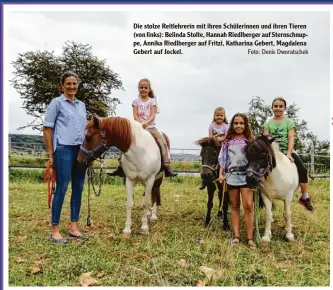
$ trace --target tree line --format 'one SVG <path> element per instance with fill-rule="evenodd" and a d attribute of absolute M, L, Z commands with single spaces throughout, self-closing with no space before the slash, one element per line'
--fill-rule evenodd
<path fill-rule="evenodd" d="M 16 60 L 12 62 L 14 70 L 14 77 L 10 81 L 12 85 L 21 97 L 23 103 L 22 107 L 28 115 L 35 117 L 33 122 L 23 125 L 19 129 L 31 127 L 35 130 L 41 130 L 42 126 L 42 121 L 48 105 L 52 99 L 60 94 L 60 76 L 62 72 L 69 70 L 75 71 L 79 75 L 81 82 L 76 97 L 81 100 L 86 104 L 88 120 L 95 114 L 102 116 L 114 116 L 117 105 L 121 103 L 119 99 L 113 96 L 114 90 L 124 90 L 120 76 L 107 65 L 106 60 L 102 60 L 95 56 L 90 45 L 69 41 L 64 44 L 61 54 L 57 55 L 52 51 L 29 51 L 18 54 Z M 316 154 L 321 154 L 328 155 L 330 146 L 329 140 L 319 140 L 317 136 L 308 129 L 306 121 L 300 119 L 298 113 L 300 108 L 294 103 L 288 106 L 286 114 L 295 121 L 296 129 L 295 149 L 300 153 L 304 152 L 309 153 L 313 142 Z M 262 133 L 265 121 L 272 116 L 271 104 L 265 104 L 264 100 L 258 96 L 254 96 L 249 103 L 249 110 L 247 114 L 255 135 Z M 43 138 L 39 136 L 12 134 L 12 142 L 24 142 L 29 147 L 29 143 L 43 143 Z M 329 165 L 329 158 L 327 158 L 321 161 Z"/>

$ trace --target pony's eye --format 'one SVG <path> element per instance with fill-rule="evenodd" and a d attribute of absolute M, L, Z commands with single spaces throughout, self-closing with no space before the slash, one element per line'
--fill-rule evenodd
<path fill-rule="evenodd" d="M 86 134 L 85 138 L 88 142 L 89 141 L 93 138 L 91 136 L 87 135 Z"/>

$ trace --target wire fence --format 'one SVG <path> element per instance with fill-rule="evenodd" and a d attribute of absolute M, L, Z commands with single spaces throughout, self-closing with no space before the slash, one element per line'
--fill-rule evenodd
<path fill-rule="evenodd" d="M 315 151 L 312 144 L 311 149 L 309 153 L 298 153 L 302 159 L 309 172 L 310 178 L 330 178 L 330 156 L 327 152 L 317 153 L 315 155 Z M 11 142 L 9 138 L 9 155 L 13 157 L 16 156 L 28 156 L 36 158 L 45 158 L 47 153 L 45 145 L 42 143 L 40 143 Z M 201 161 L 200 152 L 200 148 L 196 149 L 175 148 L 171 148 L 170 153 L 171 161 L 182 163 L 191 163 L 196 170 L 191 170 L 191 172 L 199 172 Z M 116 147 L 111 147 L 105 157 L 106 160 L 118 159 L 120 152 Z M 25 167 L 24 165 L 19 167 Z M 182 170 L 185 172 L 187 170 Z"/>

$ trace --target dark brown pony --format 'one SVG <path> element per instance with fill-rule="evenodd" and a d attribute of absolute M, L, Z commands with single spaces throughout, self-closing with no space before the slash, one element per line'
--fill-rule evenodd
<path fill-rule="evenodd" d="M 229 196 L 227 189 L 223 193 L 223 185 L 215 180 L 218 178 L 219 172 L 219 166 L 218 157 L 221 147 L 221 146 L 215 139 L 208 137 L 203 138 L 195 142 L 196 144 L 201 146 L 201 150 L 200 154 L 202 161 L 201 174 L 202 182 L 206 185 L 207 189 L 208 196 L 207 207 L 207 211 L 206 216 L 204 222 L 204 226 L 208 226 L 211 220 L 211 212 L 213 205 L 214 194 L 217 188 L 218 192 L 219 202 L 218 216 L 223 216 L 223 223 L 222 228 L 225 232 L 229 229 L 227 213 L 228 212 Z M 221 209 L 222 206 L 223 212 Z"/>

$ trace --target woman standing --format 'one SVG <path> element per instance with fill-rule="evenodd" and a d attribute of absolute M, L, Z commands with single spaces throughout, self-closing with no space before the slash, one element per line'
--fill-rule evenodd
<path fill-rule="evenodd" d="M 53 196 L 52 207 L 52 216 L 51 221 L 52 227 L 50 235 L 50 240 L 57 243 L 67 243 L 68 240 L 61 235 L 59 226 L 62 207 L 63 203 L 70 179 L 71 179 L 72 192 L 71 196 L 70 205 L 71 212 L 70 217 L 71 221 L 70 228 L 68 233 L 69 237 L 85 240 L 89 239 L 80 232 L 78 222 L 80 213 L 82 194 L 85 177 L 85 169 L 76 165 L 77 156 L 84 139 L 85 131 L 85 126 L 87 122 L 86 115 L 86 107 L 84 103 L 76 99 L 75 95 L 78 89 L 79 79 L 75 73 L 68 71 L 61 76 L 61 85 L 63 92 L 61 96 L 54 98 L 48 106 L 46 116 L 43 125 L 43 133 L 45 142 L 49 156 L 49 164 L 53 166 L 56 172 L 56 189 Z"/>

